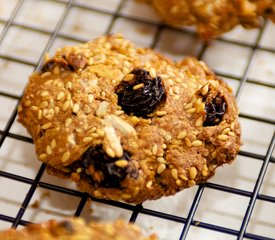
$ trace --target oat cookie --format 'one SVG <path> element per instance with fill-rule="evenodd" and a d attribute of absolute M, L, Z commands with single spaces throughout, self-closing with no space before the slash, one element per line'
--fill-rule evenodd
<path fill-rule="evenodd" d="M 238 109 L 230 88 L 209 69 L 206 64 L 193 58 L 187 58 L 178 62 L 174 62 L 150 49 L 137 48 L 131 43 L 119 35 L 111 35 L 77 46 L 58 49 L 55 55 L 47 60 L 40 72 L 36 72 L 31 75 L 19 108 L 19 120 L 27 129 L 34 141 L 38 158 L 46 164 L 49 173 L 75 181 L 80 189 L 96 197 L 137 203 L 174 194 L 183 189 L 205 181 L 213 175 L 216 168 L 225 163 L 230 163 L 238 154 L 240 143 L 240 126 L 238 120 Z"/>
<path fill-rule="evenodd" d="M 207 39 L 217 36 L 230 30 L 240 24 L 246 28 L 254 28 L 260 26 L 263 18 L 269 19 L 275 22 L 275 0 L 219 0 L 221 1 L 212 0 L 208 1 L 196 0 L 141 0 L 147 2 L 153 6 L 164 20 L 169 24 L 176 26 L 189 25 L 195 25 L 200 36 Z"/>
<path fill-rule="evenodd" d="M 81 219 L 74 218 L 59 222 L 52 220 L 39 224 L 32 224 L 28 226 L 21 230 L 16 230 L 12 229 L 0 232 L 0 239 L 11 240 L 56 240 L 60 239 L 65 240 L 91 240 L 89 239 L 100 240 L 129 239 L 136 240 L 157 240 L 157 236 L 153 235 L 146 237 L 142 235 L 140 230 L 137 226 L 123 222 L 124 221 L 118 220 L 113 223 L 92 223 L 87 224 Z"/>

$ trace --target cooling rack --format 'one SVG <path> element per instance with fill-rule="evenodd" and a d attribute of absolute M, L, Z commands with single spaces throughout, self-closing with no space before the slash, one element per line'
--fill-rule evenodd
<path fill-rule="evenodd" d="M 275 239 L 275 177 L 273 173 L 275 169 L 274 147 L 275 143 L 275 105 L 274 101 L 275 87 L 275 26 L 265 21 L 263 29 L 245 30 L 240 27 L 209 43 L 203 42 L 197 38 L 192 28 L 175 28 L 164 25 L 149 6 L 130 0 L 10 0 L 0 2 L 0 186 L 0 229 L 12 227 L 21 227 L 29 223 L 74 216 L 80 216 L 88 220 L 96 220 L 105 221 L 119 218 L 138 223 L 147 233 L 156 232 L 161 240 L 207 239 L 259 239 L 263 240 Z M 188 55 L 195 56 L 205 61 L 231 85 L 239 104 L 244 144 L 235 162 L 228 166 L 218 169 L 216 175 L 207 183 L 192 187 L 173 196 L 135 206 L 119 202 L 96 199 L 76 190 L 72 184 L 48 175 L 45 171 L 45 166 L 37 161 L 32 140 L 23 128 L 16 121 L 16 109 L 26 83 L 28 75 L 42 64 L 43 56 L 46 52 L 53 53 L 56 48 L 70 44 L 75 44 L 87 41 L 98 36 L 119 31 L 139 46 L 150 47 L 176 60 Z"/>

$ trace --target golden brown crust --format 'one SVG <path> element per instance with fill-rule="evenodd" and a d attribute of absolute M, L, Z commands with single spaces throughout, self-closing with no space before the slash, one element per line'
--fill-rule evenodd
<path fill-rule="evenodd" d="M 30 76 L 30 80 L 18 109 L 20 122 L 25 126 L 33 138 L 39 159 L 48 165 L 48 172 L 58 176 L 68 178 L 76 182 L 80 189 L 89 193 L 96 197 L 137 203 L 170 195 L 197 183 L 204 182 L 213 175 L 216 168 L 225 163 L 230 163 L 237 155 L 240 145 L 240 127 L 238 119 L 238 109 L 230 88 L 211 71 L 204 63 L 193 58 L 188 58 L 176 63 L 149 49 L 135 48 L 133 44 L 118 35 L 113 35 L 100 38 L 79 46 L 60 49 L 50 61 L 44 66 L 44 73 L 34 73 Z M 126 81 L 131 71 L 136 67 L 147 69 L 151 76 L 156 75 L 161 78 L 167 93 L 166 101 L 158 106 L 149 119 L 126 114 L 117 103 L 116 87 L 122 81 Z M 109 171 L 119 167 L 119 173 L 127 171 L 127 176 L 121 178 L 120 186 L 115 188 L 113 182 L 108 186 L 102 186 L 102 181 L 107 178 L 104 172 L 95 165 L 87 167 L 80 158 L 90 147 L 95 148 L 100 146 L 110 159 L 121 158 L 123 152 L 129 152 L 131 162 L 124 161 L 115 162 L 116 166 L 107 165 Z M 202 126 L 206 118 L 205 102 L 213 99 L 218 96 L 222 97 L 227 105 L 226 110 L 221 122 L 215 126 Z M 68 59 L 75 55 L 75 62 L 68 65 Z M 83 174 L 89 175 L 88 180 Z M 105 164 L 103 159 L 99 164 Z"/>
<path fill-rule="evenodd" d="M 76 240 L 80 239 L 83 240 L 111 240 L 117 239 L 148 240 L 157 240 L 157 236 L 153 235 L 146 237 L 142 235 L 140 230 L 136 225 L 128 224 L 120 220 L 113 223 L 92 223 L 86 224 L 83 220 L 74 218 L 59 222 L 52 220 L 39 224 L 32 224 L 28 226 L 21 230 L 16 230 L 12 229 L 0 232 L 0 239 L 11 240 L 59 240 L 57 239 Z"/>
<path fill-rule="evenodd" d="M 163 19 L 169 24 L 178 26 L 181 25 L 195 25 L 199 34 L 204 38 L 208 39 L 219 35 L 230 30 L 239 24 L 246 28 L 260 27 L 262 18 L 266 18 L 275 21 L 275 0 L 222 0 L 218 1 L 214 0 L 207 1 L 201 0 L 191 1 L 193 0 L 145 0 L 155 8 Z"/>

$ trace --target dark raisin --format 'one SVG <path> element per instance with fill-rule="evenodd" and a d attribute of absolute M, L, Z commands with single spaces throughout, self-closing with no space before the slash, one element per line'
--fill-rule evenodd
<path fill-rule="evenodd" d="M 94 147 L 96 148 L 91 147 L 83 154 L 80 160 L 72 164 L 69 168 L 75 171 L 79 168 L 82 168 L 83 170 L 80 174 L 80 178 L 85 178 L 88 182 L 96 187 L 117 188 L 121 188 L 121 183 L 126 177 L 128 175 L 133 178 L 138 178 L 138 171 L 133 165 L 130 158 L 130 152 L 124 151 L 122 158 L 110 158 L 104 151 L 101 146 Z M 128 160 L 128 165 L 125 167 L 119 167 L 115 165 L 115 162 L 120 159 Z M 102 179 L 99 179 L 94 176 L 96 174 L 90 174 L 91 169 L 93 173 L 98 172 Z"/>
<path fill-rule="evenodd" d="M 206 118 L 203 124 L 203 126 L 213 126 L 217 125 L 221 121 L 226 110 L 226 103 L 224 98 L 223 97 L 215 96 L 217 97 L 213 98 L 211 102 L 208 101 L 207 100 L 205 104 Z"/>
<path fill-rule="evenodd" d="M 116 93 L 118 96 L 118 105 L 121 106 L 125 113 L 129 114 L 133 114 L 141 117 L 147 118 L 149 114 L 153 113 L 153 112 L 157 106 L 165 101 L 166 97 L 166 92 L 163 84 L 161 78 L 157 76 L 154 78 L 152 78 L 147 70 L 141 68 L 137 68 L 129 73 L 134 75 L 133 79 L 129 81 L 123 81 L 118 85 L 116 89 Z M 136 86 L 141 83 L 141 87 L 137 89 L 133 87 Z"/>
<path fill-rule="evenodd" d="M 264 10 L 264 14 L 269 15 L 273 13 L 273 8 L 272 7 L 268 7 Z"/>

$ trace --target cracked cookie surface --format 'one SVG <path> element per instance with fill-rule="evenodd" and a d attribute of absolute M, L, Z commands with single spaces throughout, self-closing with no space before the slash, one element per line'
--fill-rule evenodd
<path fill-rule="evenodd" d="M 193 58 L 188 58 L 175 62 L 150 49 L 137 48 L 129 41 L 118 35 L 110 35 L 76 46 L 70 46 L 57 50 L 54 56 L 46 61 L 40 72 L 36 72 L 31 75 L 23 97 L 18 109 L 19 120 L 27 129 L 34 141 L 38 158 L 46 164 L 49 173 L 75 181 L 80 189 L 96 197 L 123 201 L 133 203 L 138 203 L 174 194 L 183 189 L 205 181 L 213 175 L 217 167 L 234 160 L 240 148 L 240 127 L 238 119 L 238 110 L 235 99 L 229 86 L 214 74 L 206 64 Z"/>

